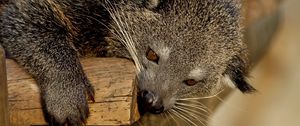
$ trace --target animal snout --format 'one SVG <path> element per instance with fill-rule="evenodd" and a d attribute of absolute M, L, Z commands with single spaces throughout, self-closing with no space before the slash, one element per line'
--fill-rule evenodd
<path fill-rule="evenodd" d="M 140 102 L 139 103 L 140 109 L 142 109 L 142 111 L 146 112 L 150 112 L 154 114 L 159 114 L 163 112 L 164 110 L 164 106 L 163 106 L 161 98 L 155 95 L 153 92 L 144 90 L 143 92 L 142 90 L 139 98 Z"/>

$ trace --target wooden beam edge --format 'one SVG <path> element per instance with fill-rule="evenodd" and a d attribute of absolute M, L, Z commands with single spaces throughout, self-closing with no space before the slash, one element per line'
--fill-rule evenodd
<path fill-rule="evenodd" d="M 5 54 L 4 50 L 0 44 L 0 125 L 3 126 L 9 126 L 9 120 L 8 103 L 8 93 L 6 73 L 6 67 L 5 58 Z"/>
<path fill-rule="evenodd" d="M 136 99 L 136 88 L 133 82 L 134 76 L 135 78 L 134 65 L 129 61 L 124 59 L 110 58 L 83 58 L 81 61 L 86 72 L 87 76 L 93 85 L 96 91 L 96 98 L 95 96 L 96 103 L 89 103 L 89 107 L 91 111 L 90 116 L 87 121 L 87 125 L 130 125 L 134 122 L 139 119 L 139 115 L 137 115 L 137 109 L 135 101 Z M 7 66 L 8 78 L 8 86 L 10 98 L 10 121 L 15 125 L 43 125 L 47 124 L 43 121 L 43 117 L 39 100 L 39 92 L 34 80 L 24 71 L 22 67 L 18 65 L 12 60 L 6 59 Z"/>

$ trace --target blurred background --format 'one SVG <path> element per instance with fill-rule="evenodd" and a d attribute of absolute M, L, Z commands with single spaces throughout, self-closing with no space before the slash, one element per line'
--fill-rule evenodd
<path fill-rule="evenodd" d="M 300 126 L 300 0 L 284 0 L 278 3 L 281 5 L 275 5 L 281 12 L 281 22 L 278 27 L 271 40 L 271 44 L 262 57 L 256 64 L 250 75 L 249 82 L 258 89 L 258 93 L 245 95 L 237 91 L 236 91 L 224 100 L 221 106 L 217 110 L 211 121 L 212 126 Z M 260 2 L 264 2 L 271 6 L 272 1 L 278 2 L 279 0 L 255 0 Z M 256 34 L 265 34 L 263 30 L 262 32 Z M 265 16 L 262 17 L 267 17 L 270 13 Z M 254 8 L 251 10 L 255 10 L 255 6 Z"/>

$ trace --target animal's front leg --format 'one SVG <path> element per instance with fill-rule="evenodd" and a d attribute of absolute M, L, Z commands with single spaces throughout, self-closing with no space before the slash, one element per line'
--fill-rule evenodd
<path fill-rule="evenodd" d="M 72 48 L 71 42 L 68 36 L 60 33 L 50 32 L 36 32 L 37 28 L 33 27 L 15 30 L 7 26 L 1 33 L 4 40 L 2 44 L 15 60 L 22 65 L 33 75 L 40 87 L 41 91 L 43 106 L 48 115 L 52 117 L 54 121 L 48 123 L 55 123 L 62 124 L 68 123 L 72 125 L 81 125 L 88 116 L 89 112 L 87 101 L 87 96 L 93 99 L 94 91 L 82 69 L 76 50 Z M 20 32 L 15 32 L 18 30 L 23 30 Z M 10 35 L 17 33 L 20 35 Z"/>
<path fill-rule="evenodd" d="M 94 91 L 82 70 L 80 65 L 76 59 L 71 59 L 67 58 L 61 60 L 73 60 L 66 62 L 62 62 L 63 64 L 59 63 L 49 69 L 49 73 L 44 74 L 38 77 L 37 78 L 41 87 L 41 94 L 44 105 L 44 108 L 53 120 L 49 120 L 49 124 L 63 124 L 67 123 L 73 126 L 82 125 L 87 118 L 89 114 L 89 110 L 87 102 L 87 96 L 93 99 L 94 95 Z"/>
<path fill-rule="evenodd" d="M 87 102 L 87 96 L 93 98 L 94 94 L 94 91 L 83 71 L 77 55 L 77 51 L 73 48 L 72 44 L 75 37 L 70 31 L 72 26 L 66 16 L 58 12 L 64 12 L 56 4 L 49 1 L 32 0 L 30 1 L 12 1 L 12 3 L 8 5 L 1 16 L 0 29 L 0 41 L 3 46 L 18 63 L 22 65 L 33 75 L 40 87 L 41 91 L 41 96 L 46 115 L 50 115 L 51 119 L 50 123 L 65 125 L 66 123 L 72 125 L 82 125 L 89 115 L 89 110 Z"/>
<path fill-rule="evenodd" d="M 52 120 L 48 120 L 51 125 L 51 123 L 58 124 L 63 124 L 68 123 L 72 125 L 80 125 L 88 118 L 89 112 L 87 101 L 87 97 L 93 99 L 94 95 L 94 90 L 83 71 L 82 67 L 80 63 L 75 50 L 74 50 L 67 44 L 62 40 L 58 40 L 58 43 L 54 42 L 43 45 L 43 44 L 33 50 L 27 50 L 27 46 L 25 44 L 23 50 L 16 51 L 12 51 L 16 60 L 20 63 L 24 65 L 25 67 L 35 78 L 40 87 L 43 106 L 47 114 L 45 115 L 49 115 Z M 14 54 L 18 53 L 18 55 Z"/>

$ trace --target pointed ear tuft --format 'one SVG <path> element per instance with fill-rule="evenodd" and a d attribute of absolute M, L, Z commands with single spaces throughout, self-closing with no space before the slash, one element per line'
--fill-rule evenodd
<path fill-rule="evenodd" d="M 249 84 L 247 84 L 249 83 L 245 81 L 245 77 L 241 76 L 240 77 L 238 76 L 234 76 L 236 77 L 231 77 L 232 80 L 237 88 L 243 93 L 253 93 L 257 91 L 254 87 Z"/>
<path fill-rule="evenodd" d="M 243 93 L 253 93 L 257 91 L 256 89 L 246 82 L 246 78 L 245 77 L 247 72 L 246 70 L 246 66 L 245 62 L 240 58 L 241 57 L 235 56 L 229 63 L 227 68 L 224 74 L 224 76 L 228 75 L 230 79 L 235 86 L 237 88 Z"/>

